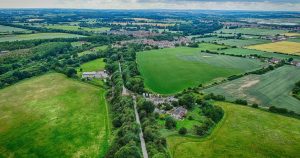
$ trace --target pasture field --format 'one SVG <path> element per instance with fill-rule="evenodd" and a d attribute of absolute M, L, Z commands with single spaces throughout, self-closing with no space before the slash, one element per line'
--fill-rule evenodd
<path fill-rule="evenodd" d="M 218 52 L 227 54 L 238 55 L 255 55 L 253 54 L 259 55 L 265 57 L 272 57 L 280 59 L 288 59 L 292 57 L 295 60 L 300 61 L 300 56 L 293 56 L 285 54 L 273 53 L 267 52 L 256 50 L 251 49 L 237 48 L 229 48 L 231 49 L 227 49 L 218 51 Z"/>
<path fill-rule="evenodd" d="M 260 44 L 267 43 L 271 42 L 269 40 L 259 39 L 223 39 L 225 40 L 221 40 L 215 41 L 219 44 L 222 44 L 232 46 L 242 47 L 251 45 Z"/>
<path fill-rule="evenodd" d="M 103 46 L 101 46 L 93 48 L 93 49 L 78 53 L 78 56 L 83 56 L 83 55 L 96 53 L 97 51 L 104 50 L 109 46 L 105 45 Z"/>
<path fill-rule="evenodd" d="M 263 106 L 274 106 L 287 109 L 292 110 L 297 113 L 300 113 L 300 101 L 293 97 L 290 94 L 296 82 L 299 81 L 300 75 L 300 69 L 296 67 L 292 66 L 284 66 L 277 69 L 262 75 L 250 75 L 219 85 L 207 89 L 203 91 L 207 93 L 212 93 L 224 95 L 227 99 L 233 101 L 236 99 L 245 99 L 251 103 L 257 103 Z"/>
<path fill-rule="evenodd" d="M 4 36 L 0 37 L 0 42 L 11 41 L 20 41 L 25 40 L 42 39 L 46 39 L 63 38 L 74 38 L 85 37 L 81 35 L 72 34 L 62 33 L 36 33 L 34 34 L 26 34 L 14 35 Z"/>
<path fill-rule="evenodd" d="M 108 27 L 104 27 L 94 28 L 82 27 L 74 25 L 61 25 L 55 24 L 53 25 L 49 25 L 45 26 L 46 28 L 53 29 L 67 30 L 70 31 L 81 31 L 79 30 L 90 32 L 101 32 L 108 31 L 111 29 Z"/>
<path fill-rule="evenodd" d="M 148 88 L 152 91 L 163 94 L 170 94 L 175 93 L 189 87 L 197 86 L 200 84 L 206 84 L 223 79 L 232 75 L 238 74 L 257 69 L 265 64 L 257 60 L 221 55 L 210 54 L 202 53 L 201 50 L 211 50 L 215 51 L 222 46 L 218 45 L 202 43 L 198 48 L 194 48 L 182 47 L 163 49 L 146 51 L 137 53 L 137 60 L 139 69 L 144 79 L 145 85 Z"/>
<path fill-rule="evenodd" d="M 110 136 L 110 126 L 108 118 L 106 101 L 105 100 L 105 92 L 103 89 L 70 79 L 68 79 L 65 75 L 56 73 L 50 73 L 45 75 L 22 81 L 14 85 L 1 90 L 0 91 L 0 157 L 103 157 L 108 149 Z"/>
<path fill-rule="evenodd" d="M 8 26 L 0 25 L 0 33 L 7 33 L 18 32 L 27 33 L 32 31 L 24 29 L 13 27 Z"/>
<path fill-rule="evenodd" d="M 300 120 L 279 115 L 261 110 L 229 103 L 217 102 L 215 104 L 223 108 L 225 112 L 224 118 L 215 128 L 210 135 L 204 138 L 174 135 L 167 137 L 167 142 L 169 150 L 173 158 L 190 158 L 203 157 L 207 158 L 222 157 L 241 157 L 245 158 L 262 157 L 266 158 L 269 157 L 282 157 L 291 158 L 299 156 L 300 140 Z"/>
<path fill-rule="evenodd" d="M 252 28 L 239 28 L 235 29 L 222 29 L 217 31 L 217 33 L 221 33 L 221 32 L 225 34 L 237 34 L 239 33 L 249 35 L 274 35 L 287 33 L 287 31 L 281 30 L 268 29 Z"/>
<path fill-rule="evenodd" d="M 259 50 L 263 51 L 272 52 L 277 52 L 289 54 L 300 55 L 300 43 L 294 42 L 285 41 L 281 41 L 281 42 L 270 43 L 264 44 L 255 45 L 246 47 L 246 48 Z"/>

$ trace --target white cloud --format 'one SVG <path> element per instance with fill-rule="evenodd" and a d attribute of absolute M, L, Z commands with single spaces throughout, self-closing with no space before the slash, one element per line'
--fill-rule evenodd
<path fill-rule="evenodd" d="M 73 8 L 96 9 L 194 9 L 217 10 L 263 10 L 270 11 L 274 10 L 287 11 L 300 11 L 300 3 L 294 3 L 293 1 L 285 2 L 270 2 L 272 1 L 255 2 L 243 1 L 245 2 L 234 0 L 229 0 L 225 2 L 218 1 L 212 2 L 199 1 L 187 0 L 179 1 L 173 0 L 169 1 L 165 0 L 161 1 L 155 0 L 146 1 L 148 0 L 85 0 L 30 0 L 26 0 L 26 2 L 19 0 L 0 0 L 0 8 Z"/>

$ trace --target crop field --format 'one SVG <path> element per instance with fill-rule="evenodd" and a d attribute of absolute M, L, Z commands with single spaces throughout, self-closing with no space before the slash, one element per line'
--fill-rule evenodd
<path fill-rule="evenodd" d="M 242 47 L 252 45 L 266 43 L 270 42 L 270 41 L 262 39 L 223 39 L 225 40 L 221 40 L 215 41 L 219 44 L 222 44 L 232 46 Z"/>
<path fill-rule="evenodd" d="M 217 33 L 222 33 L 220 32 L 227 34 L 237 34 L 239 33 L 249 35 L 274 35 L 287 33 L 286 31 L 282 30 L 267 29 L 253 28 L 239 28 L 235 29 L 222 29 L 217 31 Z"/>
<path fill-rule="evenodd" d="M 18 83 L 4 89 L 0 90 L 0 157 L 103 157 L 108 149 L 110 136 L 110 127 L 107 115 L 107 109 L 103 90 L 97 87 L 93 86 L 70 79 L 61 74 L 55 73 L 51 73 L 42 76 L 29 79 Z"/>
<path fill-rule="evenodd" d="M 209 54 L 199 52 L 202 50 L 215 50 L 223 46 L 203 43 L 197 48 L 180 47 L 139 52 L 137 55 L 137 60 L 139 69 L 144 79 L 146 87 L 155 92 L 163 94 L 170 94 L 175 93 L 189 87 L 197 86 L 200 84 L 205 84 L 219 80 L 229 76 L 260 68 L 265 63 L 262 63 L 257 60 L 234 57 L 221 55 Z"/>
<path fill-rule="evenodd" d="M 0 25 L 0 33 L 6 33 L 19 32 L 26 33 L 27 32 L 31 32 L 28 30 L 19 28 L 13 27 L 8 26 Z"/>
<path fill-rule="evenodd" d="M 20 41 L 25 40 L 42 39 L 46 39 L 63 38 L 74 38 L 85 37 L 81 35 L 72 34 L 62 33 L 36 33 L 34 34 L 28 34 L 14 35 L 4 36 L 0 37 L 0 42 L 11 41 Z"/>
<path fill-rule="evenodd" d="M 242 99 L 246 99 L 251 103 L 257 103 L 263 106 L 274 106 L 288 109 L 298 113 L 300 113 L 300 101 L 290 95 L 295 83 L 300 80 L 300 69 L 296 67 L 292 66 L 284 66 L 275 70 L 262 75 L 249 75 L 236 80 L 225 83 L 205 90 L 203 91 L 207 93 L 212 93 L 224 95 L 228 100 Z"/>
<path fill-rule="evenodd" d="M 111 29 L 108 27 L 104 27 L 94 28 L 82 27 L 74 25 L 59 25 L 55 24 L 57 25 L 49 25 L 45 26 L 46 28 L 53 29 L 59 29 L 64 30 L 75 31 L 79 31 L 81 30 L 91 32 L 101 32 L 108 31 Z"/>
<path fill-rule="evenodd" d="M 167 141 L 169 150 L 173 158 L 180 158 L 203 157 L 207 158 L 220 157 L 242 157 L 246 158 L 261 157 L 282 157 L 291 158 L 299 156 L 300 140 L 300 121 L 297 119 L 287 117 L 253 108 L 227 103 L 217 102 L 215 104 L 223 108 L 225 112 L 225 115 L 223 119 L 208 137 L 202 138 L 177 136 L 179 135 L 168 136 Z"/>
<path fill-rule="evenodd" d="M 300 36 L 300 33 L 284 33 L 285 36 Z"/>
<path fill-rule="evenodd" d="M 229 48 L 231 49 L 227 49 L 218 51 L 218 52 L 227 54 L 238 55 L 255 55 L 253 54 L 259 55 L 265 57 L 270 57 L 270 58 L 272 57 L 280 59 L 288 59 L 292 57 L 295 60 L 300 61 L 300 56 L 293 56 L 285 54 L 273 53 L 267 52 L 256 50 L 251 49 L 237 48 Z"/>
<path fill-rule="evenodd" d="M 284 41 L 280 41 L 282 42 L 278 42 L 272 43 L 264 44 L 249 46 L 246 48 L 270 52 L 277 52 L 289 54 L 300 55 L 300 43 L 294 42 Z"/>

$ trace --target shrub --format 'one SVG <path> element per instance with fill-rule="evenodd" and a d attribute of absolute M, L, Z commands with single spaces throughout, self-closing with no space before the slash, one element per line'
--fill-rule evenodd
<path fill-rule="evenodd" d="M 258 108 L 258 104 L 255 103 L 253 104 L 252 105 L 253 108 Z"/>
<path fill-rule="evenodd" d="M 181 127 L 178 132 L 180 135 L 185 135 L 187 133 L 187 129 L 185 127 Z"/>
<path fill-rule="evenodd" d="M 248 105 L 248 102 L 246 100 L 240 99 L 238 99 L 234 102 L 237 104 L 244 105 Z"/>
<path fill-rule="evenodd" d="M 176 122 L 174 118 L 173 120 L 173 118 L 169 116 L 169 117 L 166 118 L 165 121 L 166 119 L 165 126 L 167 129 L 172 129 L 176 127 Z"/>

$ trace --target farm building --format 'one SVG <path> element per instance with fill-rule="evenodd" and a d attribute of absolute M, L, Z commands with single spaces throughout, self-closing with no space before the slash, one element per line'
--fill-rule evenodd
<path fill-rule="evenodd" d="M 100 71 L 94 72 L 96 71 L 92 72 L 83 72 L 82 77 L 83 78 L 92 79 L 93 78 L 104 79 L 108 77 L 108 75 L 105 70 L 104 71 Z"/>
<path fill-rule="evenodd" d="M 180 107 L 174 108 L 174 109 L 170 111 L 171 116 L 175 118 L 176 119 L 182 119 L 187 113 L 187 109 L 186 109 L 181 106 Z"/>
<path fill-rule="evenodd" d="M 159 95 L 144 93 L 143 92 L 143 97 L 148 101 L 154 102 L 152 103 L 155 105 L 163 104 L 165 103 L 170 104 L 174 101 L 178 101 L 178 99 L 173 96 L 163 97 Z"/>
<path fill-rule="evenodd" d="M 297 66 L 295 67 L 300 67 L 300 62 L 298 61 L 293 61 L 292 60 L 291 65 Z"/>

